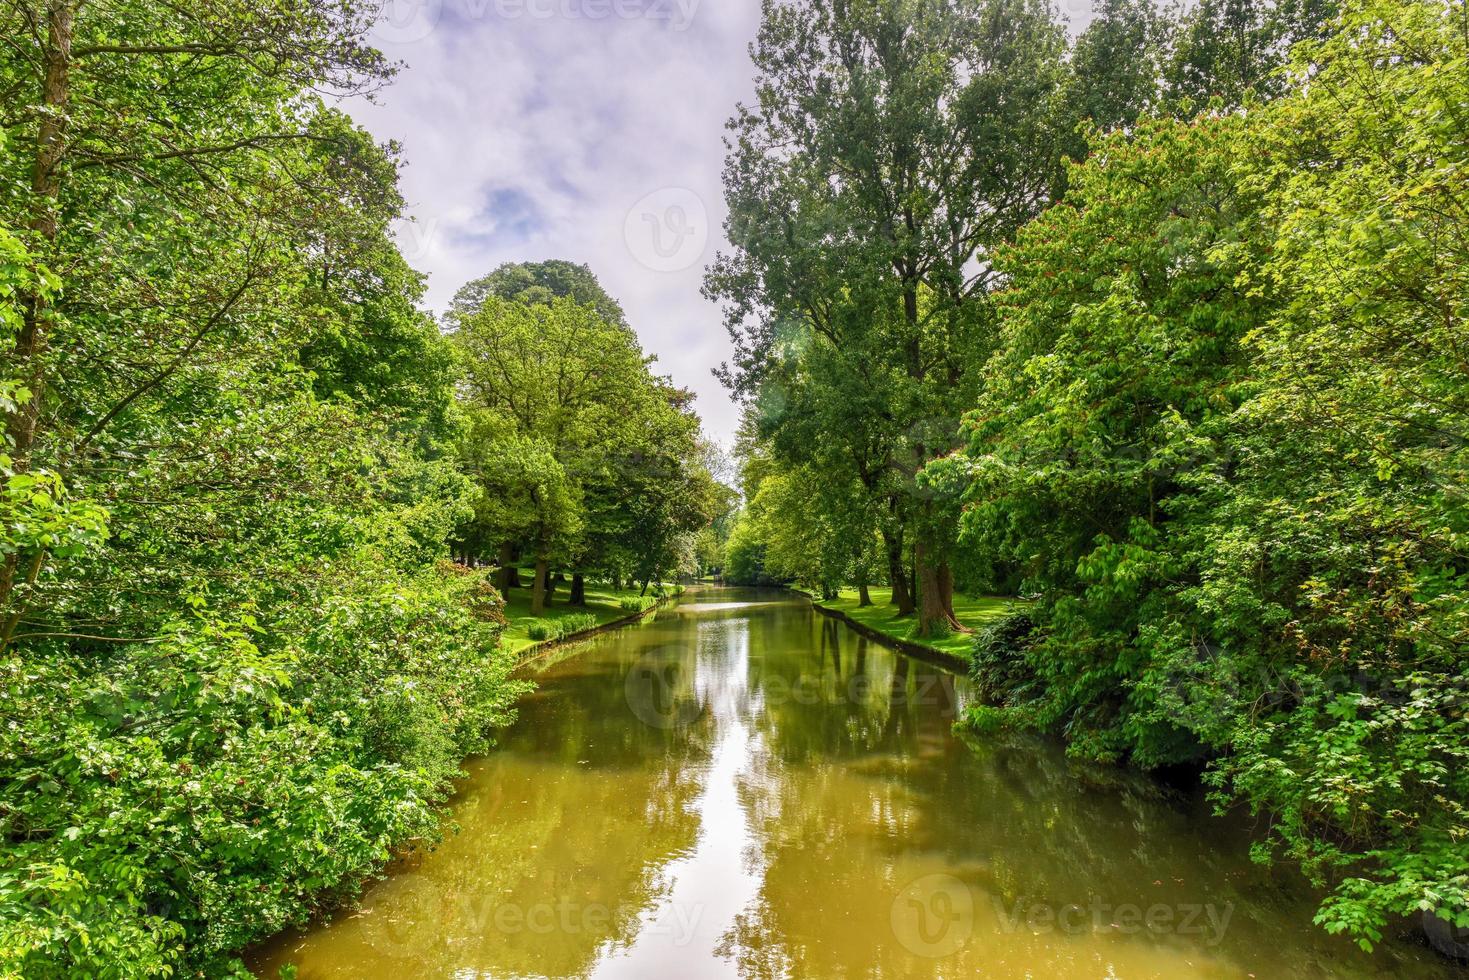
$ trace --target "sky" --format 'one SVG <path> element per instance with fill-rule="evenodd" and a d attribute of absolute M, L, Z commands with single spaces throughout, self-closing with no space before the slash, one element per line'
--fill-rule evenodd
<path fill-rule="evenodd" d="M 402 185 L 412 222 L 399 227 L 398 242 L 410 264 L 429 276 L 428 305 L 441 314 L 460 285 L 509 261 L 566 259 L 589 265 L 607 291 L 621 302 L 646 351 L 658 357 L 656 370 L 695 392 L 706 433 L 728 448 L 738 423 L 738 410 L 710 371 L 730 355 L 720 309 L 700 295 L 704 267 L 726 246 L 722 181 L 725 125 L 739 102 L 753 99 L 753 70 L 747 49 L 759 26 L 759 0 L 384 0 L 371 40 L 404 69 L 372 102 L 356 101 L 349 111 L 379 139 L 398 141 L 406 162 Z M 1057 0 L 1058 12 L 1077 30 L 1091 19 L 1091 0 Z"/>
<path fill-rule="evenodd" d="M 508 261 L 570 260 L 588 264 L 607 291 L 621 302 L 646 351 L 659 359 L 655 369 L 694 391 L 707 434 L 729 446 L 739 413 L 710 370 L 728 357 L 729 343 L 718 307 L 701 296 L 703 269 L 724 245 L 722 176 L 724 123 L 754 93 L 748 47 L 758 27 L 759 0 L 386 0 L 372 41 L 404 69 L 373 101 L 348 106 L 354 117 L 380 140 L 398 140 L 405 160 L 402 187 L 413 221 L 398 228 L 398 242 L 409 263 L 429 276 L 428 304 L 441 313 L 460 285 Z"/>

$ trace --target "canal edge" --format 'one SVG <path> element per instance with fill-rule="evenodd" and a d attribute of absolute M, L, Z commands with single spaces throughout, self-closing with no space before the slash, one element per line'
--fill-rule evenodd
<path fill-rule="evenodd" d="M 970 665 L 967 660 L 957 655 L 895 637 L 856 621 L 841 611 L 824 606 L 808 593 L 792 590 L 795 594 L 804 596 L 813 608 L 824 616 L 839 621 L 858 634 L 895 651 L 932 664 L 967 674 Z"/>
<path fill-rule="evenodd" d="M 658 597 L 654 603 L 641 610 L 603 624 L 550 640 L 540 641 L 529 646 L 517 653 L 517 662 L 511 673 L 516 673 L 561 648 L 594 637 L 603 633 L 614 631 L 641 621 L 665 606 L 671 599 L 678 598 L 682 593 L 676 595 L 665 595 Z"/>

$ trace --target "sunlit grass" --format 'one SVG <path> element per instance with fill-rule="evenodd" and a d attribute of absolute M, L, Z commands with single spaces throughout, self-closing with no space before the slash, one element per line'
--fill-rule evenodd
<path fill-rule="evenodd" d="M 972 634 L 954 633 L 938 637 L 921 637 L 916 635 L 917 615 L 899 616 L 891 602 L 891 589 L 874 587 L 869 590 L 873 605 L 860 607 L 857 589 L 842 589 L 837 600 L 819 601 L 820 605 L 836 610 L 865 626 L 900 640 L 925 646 L 965 662 L 969 662 L 973 639 Z M 1014 599 L 998 597 L 970 597 L 955 593 L 954 604 L 956 616 L 966 627 L 975 630 L 1002 616 L 1019 601 Z"/>
<path fill-rule="evenodd" d="M 551 602 L 538 618 L 531 615 L 531 590 L 529 586 L 511 589 L 506 597 L 505 614 L 510 624 L 501 634 L 501 644 L 504 649 L 517 653 L 535 644 L 527 632 L 528 624 L 536 619 L 552 621 L 575 615 L 590 614 L 596 616 L 599 626 L 632 614 L 620 606 L 622 598 L 639 596 L 638 588 L 613 590 L 604 583 L 586 582 L 586 604 L 582 606 L 568 604 L 570 581 L 559 584 Z M 529 577 L 522 573 L 522 580 L 529 583 Z"/>

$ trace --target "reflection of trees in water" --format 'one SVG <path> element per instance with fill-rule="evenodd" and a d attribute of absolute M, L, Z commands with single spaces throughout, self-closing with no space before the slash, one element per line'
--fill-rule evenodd
<path fill-rule="evenodd" d="M 962 741 L 950 734 L 954 688 L 939 670 L 871 645 L 844 628 L 833 634 L 820 620 L 803 641 L 800 624 L 779 623 L 768 636 L 753 635 L 749 680 L 751 692 L 788 691 L 801 678 L 818 699 L 762 697 L 752 720 L 763 751 L 751 760 L 740 789 L 762 848 L 763 879 L 760 896 L 723 938 L 723 953 L 736 959 L 744 977 L 1010 975 L 1001 960 L 1064 971 L 1081 948 L 1131 963 L 1139 975 L 1197 967 L 1232 976 L 1438 975 L 1431 957 L 1407 961 L 1401 948 L 1371 959 L 1312 926 L 1313 900 L 1297 883 L 1249 863 L 1245 828 L 1211 816 L 1199 800 L 1177 798 L 1149 779 L 1117 770 L 1081 770 L 1045 739 L 1014 738 Z M 1001 932 L 999 914 L 1018 905 L 1089 909 L 1124 905 L 1233 908 L 1222 941 L 1210 946 L 1201 932 L 1109 933 L 1113 914 L 1104 911 L 1101 932 L 1078 937 Z M 934 872 L 957 876 L 975 895 L 975 934 L 961 951 L 936 961 L 914 956 L 896 940 L 889 920 L 894 900 L 913 880 Z M 847 697 L 858 674 L 866 697 Z"/>
<path fill-rule="evenodd" d="M 913 702 L 941 697 L 940 687 L 921 681 L 909 667 L 910 662 L 842 628 L 834 621 L 797 609 L 794 614 L 773 619 L 765 629 L 753 632 L 746 683 L 751 696 L 741 709 L 752 729 L 763 734 L 769 747 L 787 764 L 798 765 L 808 760 L 887 751 L 924 719 Z M 940 706 L 932 705 L 930 715 L 937 723 Z"/>
<path fill-rule="evenodd" d="M 624 702 L 622 676 L 631 662 L 651 648 L 672 659 L 673 677 L 693 676 L 699 650 L 688 642 L 673 650 L 655 627 L 624 635 L 634 643 L 609 644 L 541 675 L 542 690 L 521 705 L 519 723 L 502 738 L 502 749 L 475 764 L 452 813 L 459 830 L 405 871 L 372 888 L 359 915 L 342 917 L 310 937 L 303 980 L 313 977 L 314 965 L 352 964 L 351 976 L 587 976 L 608 948 L 632 943 L 642 917 L 670 887 L 662 869 L 695 846 L 700 821 L 692 807 L 701 791 L 714 737 L 712 718 L 705 712 L 686 728 L 664 730 L 637 722 Z"/>
<path fill-rule="evenodd" d="M 731 617 L 713 612 L 678 615 L 600 640 L 580 656 L 549 669 L 499 752 L 476 764 L 453 814 L 462 829 L 409 870 L 373 888 L 361 913 L 308 935 L 302 980 L 330 976 L 586 976 L 612 947 L 633 942 L 642 917 L 670 888 L 664 869 L 695 847 L 700 821 L 693 811 L 716 745 L 733 718 L 747 723 L 752 748 L 737 790 L 755 841 L 748 860 L 761 874 L 760 892 L 723 937 L 722 950 L 749 980 L 780 977 L 1103 976 L 1112 962 L 1121 976 L 1350 976 L 1375 968 L 1384 976 L 1439 976 L 1442 968 L 1425 949 L 1421 962 L 1403 962 L 1399 946 L 1367 960 L 1310 925 L 1312 902 L 1248 863 L 1242 829 L 1114 769 L 1095 779 L 1045 741 L 1019 738 L 961 741 L 950 734 L 955 685 L 944 672 L 879 647 L 799 606 L 772 606 Z M 1059 907 L 1096 898 L 1115 904 L 1204 903 L 1234 906 L 1223 944 L 1211 950 L 1196 936 L 1040 935 L 1001 931 L 995 905 L 1013 911 L 1016 900 Z M 973 932 L 959 952 L 934 960 L 916 955 L 897 940 L 893 904 L 913 882 L 934 874 L 954 875 L 974 893 Z M 627 672 L 650 657 L 671 726 L 649 725 L 626 702 Z"/>

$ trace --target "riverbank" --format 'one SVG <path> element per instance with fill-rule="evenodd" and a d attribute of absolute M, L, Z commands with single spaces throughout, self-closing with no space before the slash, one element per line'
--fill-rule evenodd
<path fill-rule="evenodd" d="M 500 647 L 524 661 L 538 648 L 577 639 L 636 620 L 651 611 L 660 601 L 651 588 L 645 597 L 636 589 L 616 589 L 588 582 L 583 605 L 573 605 L 556 597 L 538 617 L 531 614 L 531 594 L 529 589 L 512 589 L 506 597 L 505 615 L 509 623 L 500 635 Z M 663 586 L 668 596 L 681 594 L 682 586 Z M 538 624 L 544 624 L 545 630 L 537 630 Z M 546 635 L 532 635 L 541 631 Z"/>
<path fill-rule="evenodd" d="M 972 634 L 954 633 L 939 637 L 921 637 L 916 635 L 916 619 L 913 615 L 899 616 L 891 602 L 891 589 L 874 587 L 869 589 L 872 606 L 861 606 L 857 589 L 841 589 L 836 599 L 824 600 L 803 591 L 818 611 L 843 621 L 856 632 L 903 652 L 922 657 L 940 658 L 942 663 L 968 670 L 973 639 Z M 1017 600 L 998 597 L 969 597 L 955 594 L 954 607 L 958 620 L 972 630 L 977 630 L 1001 617 L 1014 606 Z"/>

